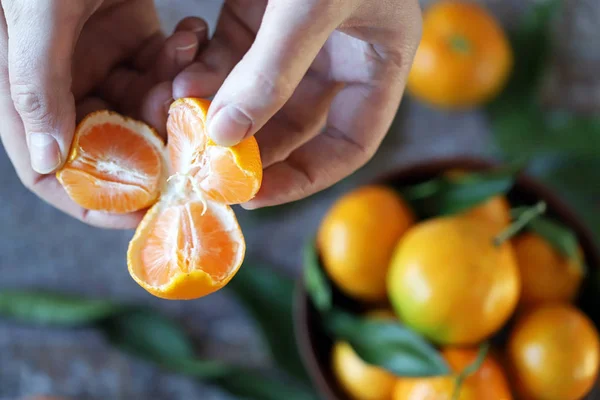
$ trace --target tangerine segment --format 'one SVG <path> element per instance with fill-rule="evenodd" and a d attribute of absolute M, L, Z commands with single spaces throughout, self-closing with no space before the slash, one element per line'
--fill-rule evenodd
<path fill-rule="evenodd" d="M 153 206 L 143 219 L 130 243 L 127 257 L 129 272 L 136 282 L 152 294 L 161 298 L 179 300 L 199 298 L 215 291 L 227 284 L 239 269 L 245 253 L 245 242 L 234 213 L 230 207 L 213 201 L 196 198 L 191 200 L 182 198 L 178 200 L 164 200 Z"/>
<path fill-rule="evenodd" d="M 238 204 L 251 200 L 259 190 L 262 179 L 262 166 L 258 144 L 254 137 L 250 137 L 235 146 L 227 147 L 216 145 L 206 134 L 205 123 L 210 101 L 196 98 L 180 99 L 173 103 L 170 109 L 167 130 L 169 135 L 168 146 L 172 174 L 180 174 L 192 177 L 209 199 L 228 204 Z"/>
<path fill-rule="evenodd" d="M 146 124 L 126 118 L 110 111 L 99 111 L 89 115 L 78 125 L 69 157 L 62 169 L 57 172 L 57 177 L 71 198 L 78 204 L 86 209 L 122 213 L 130 212 L 146 208 L 156 201 L 166 180 L 164 156 L 165 145 L 155 132 Z"/>

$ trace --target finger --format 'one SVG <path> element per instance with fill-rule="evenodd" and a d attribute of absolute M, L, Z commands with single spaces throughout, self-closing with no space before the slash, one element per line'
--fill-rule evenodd
<path fill-rule="evenodd" d="M 112 110 L 109 104 L 103 100 L 97 97 L 89 97 L 79 102 L 76 106 L 76 122 L 78 123 L 82 121 L 87 115 L 93 112 L 101 110 Z"/>
<path fill-rule="evenodd" d="M 163 49 L 166 38 L 162 32 L 157 32 L 147 39 L 145 41 L 135 55 L 130 61 L 131 67 L 135 70 L 141 72 L 152 70 L 155 66 L 155 61 L 158 55 L 161 51 Z"/>
<path fill-rule="evenodd" d="M 251 46 L 255 36 L 254 31 L 243 23 L 241 18 L 234 14 L 231 7 L 226 3 L 222 10 L 217 28 L 214 36 L 206 46 L 199 54 L 198 61 L 186 69 L 175 78 L 173 86 L 173 92 L 174 98 L 191 97 L 212 97 L 222 85 L 227 76 Z"/>
<path fill-rule="evenodd" d="M 255 136 L 259 144 L 263 168 L 267 168 L 273 164 L 284 160 L 296 149 L 319 134 L 324 128 L 328 113 L 334 97 L 341 87 L 334 82 L 327 82 L 320 78 L 313 76 L 306 76 L 300 84 L 290 99 L 280 111 L 273 116 L 269 121 Z"/>
<path fill-rule="evenodd" d="M 24 126 L 19 115 L 16 110 L 10 94 L 8 63 L 8 37 L 3 8 L 0 7 L 0 119 L 2 123 L 0 127 L 0 137 L 7 153 L 20 179 L 26 187 L 53 206 L 86 223 L 104 228 L 130 229 L 136 227 L 142 217 L 142 213 L 135 213 L 123 215 L 117 215 L 85 210 L 73 202 L 53 175 L 39 175 L 31 167 L 29 160 Z"/>
<path fill-rule="evenodd" d="M 206 21 L 201 18 L 195 17 L 186 17 L 179 22 L 175 27 L 174 32 L 186 31 L 187 32 L 192 32 L 196 34 L 198 42 L 202 44 L 207 42 L 208 38 L 208 25 Z"/>
<path fill-rule="evenodd" d="M 10 90 L 15 107 L 21 118 L 26 132 L 32 168 L 39 173 L 46 174 L 55 171 L 67 157 L 74 131 L 75 117 L 75 104 L 71 89 L 71 62 L 75 41 L 84 19 L 84 6 L 72 8 L 72 2 L 57 2 L 46 0 L 38 2 L 12 2 L 9 7 L 3 4 L 6 17 L 9 39 L 8 55 Z"/>
<path fill-rule="evenodd" d="M 196 33 L 187 31 L 180 31 L 175 33 L 165 41 L 163 48 L 154 62 L 154 75 L 157 82 L 165 81 L 174 79 L 176 75 L 190 65 L 194 60 L 199 49 L 200 44 Z"/>
<path fill-rule="evenodd" d="M 166 127 L 169 107 L 173 101 L 172 94 L 172 83 L 168 81 L 156 86 L 149 91 L 142 103 L 140 118 L 145 122 L 151 126 L 165 139 L 167 138 Z"/>
<path fill-rule="evenodd" d="M 397 79 L 390 81 L 389 85 L 376 86 L 356 84 L 345 87 L 335 98 L 328 117 L 327 125 L 324 132 L 296 150 L 284 161 L 272 165 L 264 171 L 263 184 L 256 198 L 244 205 L 248 209 L 281 204 L 303 198 L 326 188 L 349 175 L 367 162 L 374 154 L 390 126 L 401 98 L 408 70 Z"/>
<path fill-rule="evenodd" d="M 331 2 L 311 2 L 309 7 L 302 3 L 296 4 L 296 1 L 269 2 L 260 28 L 254 43 L 248 52 L 233 70 L 217 93 L 210 108 L 207 119 L 208 134 L 218 143 L 224 145 L 232 145 L 257 132 L 288 100 L 331 33 L 345 17 Z"/>

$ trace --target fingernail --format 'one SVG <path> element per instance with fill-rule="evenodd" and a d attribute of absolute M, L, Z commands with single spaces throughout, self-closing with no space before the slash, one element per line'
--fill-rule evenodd
<path fill-rule="evenodd" d="M 47 174 L 53 172 L 61 163 L 61 158 L 60 149 L 57 142 L 54 137 L 48 134 L 40 133 L 33 133 L 29 135 L 29 143 L 31 163 L 32 168 L 37 172 L 41 174 Z"/>
<path fill-rule="evenodd" d="M 178 65 L 183 67 L 190 63 L 194 60 L 196 53 L 195 49 L 199 46 L 197 42 L 192 44 L 176 47 L 176 61 Z"/>
<path fill-rule="evenodd" d="M 208 135 L 218 144 L 224 146 L 231 146 L 237 144 L 248 135 L 252 126 L 252 122 L 247 115 L 242 112 L 236 107 L 231 106 L 227 106 L 217 112 L 215 116 L 211 118 L 208 124 Z"/>
<path fill-rule="evenodd" d="M 204 42 L 206 39 L 207 33 L 206 35 L 207 29 L 207 27 L 203 25 L 196 27 L 193 29 L 192 30 L 196 35 L 200 43 Z"/>

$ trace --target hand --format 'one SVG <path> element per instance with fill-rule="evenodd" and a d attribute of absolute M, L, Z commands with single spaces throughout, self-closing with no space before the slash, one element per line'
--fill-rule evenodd
<path fill-rule="evenodd" d="M 141 119 L 158 128 L 165 128 L 168 104 L 172 101 L 172 80 L 176 74 L 191 63 L 206 40 L 207 24 L 198 18 L 187 18 L 180 23 L 172 36 L 165 40 L 152 0 L 0 0 L 0 121 L 0 136 L 7 152 L 22 182 L 40 197 L 60 209 L 90 224 L 106 227 L 121 228 L 134 228 L 143 214 L 115 215 L 85 210 L 77 205 L 69 198 L 52 173 L 66 160 L 70 148 L 76 121 L 92 111 L 100 109 L 113 109 L 131 117 Z"/>
<path fill-rule="evenodd" d="M 256 198 L 244 206 L 250 208 L 273 205 L 300 199 L 327 187 L 353 172 L 372 157 L 390 126 L 402 96 L 409 71 L 421 35 L 421 16 L 417 0 L 239 0 L 227 0 L 225 4 L 214 36 L 197 62 L 177 77 L 174 83 L 174 97 L 198 96 L 204 97 L 216 94 L 208 114 L 208 133 L 216 143 L 231 145 L 256 133 L 265 167 L 263 185 Z"/>

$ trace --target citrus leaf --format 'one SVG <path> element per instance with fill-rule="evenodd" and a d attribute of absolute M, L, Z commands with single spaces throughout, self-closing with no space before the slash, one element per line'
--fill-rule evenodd
<path fill-rule="evenodd" d="M 318 253 L 313 240 L 304 247 L 304 276 L 306 289 L 313 304 L 320 312 L 325 313 L 331 310 L 332 306 L 332 291 L 328 281 L 322 269 Z"/>
<path fill-rule="evenodd" d="M 384 368 L 397 376 L 416 377 L 424 377 L 450 374 L 450 370 L 446 362 L 437 350 L 419 334 L 397 322 L 391 321 L 366 319 L 341 311 L 335 310 L 327 314 L 327 318 L 323 318 L 323 323 L 332 336 L 338 339 L 347 341 L 361 358 L 367 363 Z"/>
<path fill-rule="evenodd" d="M 78 297 L 40 291 L 1 290 L 0 295 L 0 315 L 28 323 L 63 326 L 76 326 L 86 324 L 90 324 L 120 312 L 120 308 L 115 304 L 109 301 L 84 299 Z"/>
<path fill-rule="evenodd" d="M 246 371 L 242 374 L 231 374 L 225 378 L 219 379 L 216 383 L 232 394 L 245 398 L 260 400 L 318 400 L 318 397 L 304 387 L 279 379 L 269 377 Z"/>
<path fill-rule="evenodd" d="M 231 282 L 227 285 L 226 290 L 232 291 L 258 324 L 270 349 L 271 355 L 280 367 L 290 374 L 304 381 L 308 381 L 308 377 L 301 361 L 295 339 L 293 313 L 294 282 L 289 278 L 271 269 L 262 268 L 252 264 L 244 264 Z"/>
<path fill-rule="evenodd" d="M 551 38 L 549 27 L 551 20 L 561 5 L 561 0 L 551 0 L 542 2 L 538 2 L 534 5 L 523 15 L 516 28 L 508 33 L 511 46 L 514 54 L 513 58 L 515 63 L 512 75 L 506 91 L 510 92 L 529 93 L 536 90 L 545 66 L 551 46 Z"/>
<path fill-rule="evenodd" d="M 113 345 L 138 357 L 154 363 L 168 370 L 212 382 L 233 394 L 252 400 L 317 400 L 310 390 L 303 386 L 289 382 L 285 383 L 279 378 L 272 378 L 251 370 L 217 361 L 201 360 L 195 357 L 191 341 L 176 323 L 159 314 L 145 308 L 135 308 L 101 300 L 92 300 L 79 297 L 47 292 L 5 290 L 0 292 L 0 316 L 31 323 L 72 327 L 95 326 L 102 332 Z"/>
<path fill-rule="evenodd" d="M 194 357 L 193 345 L 187 335 L 176 324 L 160 314 L 142 309 L 134 309 L 126 313 L 114 317 L 99 325 L 112 344 L 126 351 L 145 357 L 150 357 L 157 361 L 173 359 L 185 359 Z"/>
<path fill-rule="evenodd" d="M 565 257 L 571 259 L 580 259 L 579 248 L 579 243 L 577 237 L 574 232 L 562 223 L 546 217 L 538 217 L 527 224 L 528 229 L 545 239 L 555 250 Z M 518 216 L 522 216 L 524 212 L 522 208 L 514 209 L 512 213 Z"/>
<path fill-rule="evenodd" d="M 499 246 L 506 241 L 510 239 L 523 230 L 527 226 L 531 224 L 543 214 L 546 212 L 547 206 L 545 202 L 541 201 L 532 206 L 518 208 L 516 212 L 513 213 L 514 221 L 505 229 L 496 236 L 493 241 L 495 246 Z"/>
<path fill-rule="evenodd" d="M 506 194 L 512 187 L 515 181 L 515 176 L 522 167 L 521 163 L 514 163 L 495 170 L 479 172 L 471 172 L 459 177 L 453 177 L 441 176 L 412 186 L 399 189 L 403 197 L 408 201 L 421 217 L 425 218 L 435 216 L 456 214 L 472 208 L 484 202 L 497 195 Z"/>

